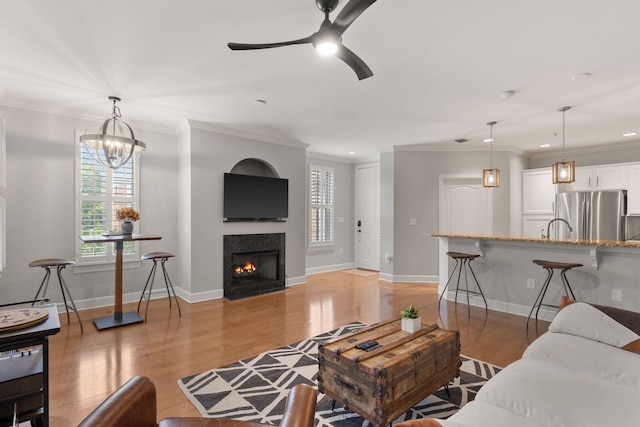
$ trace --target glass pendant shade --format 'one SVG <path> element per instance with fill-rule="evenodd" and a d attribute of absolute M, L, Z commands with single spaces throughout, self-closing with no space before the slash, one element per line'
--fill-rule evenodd
<path fill-rule="evenodd" d="M 493 167 L 492 161 L 493 155 L 493 131 L 492 133 L 493 126 L 498 122 L 492 121 L 487 123 L 490 127 L 491 131 L 490 138 L 484 141 L 491 143 L 490 152 L 490 169 L 483 169 L 483 187 L 488 188 L 498 188 L 500 185 L 500 173 L 499 169 Z"/>
<path fill-rule="evenodd" d="M 565 145 L 565 113 L 572 107 L 566 106 L 557 109 L 562 113 L 563 118 L 562 139 L 562 151 L 563 157 L 561 162 L 557 162 L 552 165 L 552 184 L 567 184 L 575 181 L 575 161 L 565 161 L 564 157 Z"/>
<path fill-rule="evenodd" d="M 561 162 L 557 162 L 552 165 L 552 178 L 553 184 L 566 184 L 571 183 L 575 181 L 575 161 L 563 161 Z"/>
<path fill-rule="evenodd" d="M 119 109 L 115 103 L 121 99 L 113 96 L 108 98 L 113 101 L 113 110 L 112 117 L 104 121 L 101 127 L 94 133 L 87 133 L 79 137 L 81 143 L 82 143 L 91 150 L 92 157 L 98 161 L 106 167 L 113 169 L 117 169 L 123 166 L 131 159 L 134 154 L 139 154 L 141 151 L 146 150 L 146 144 L 136 139 L 133 129 L 125 122 L 118 119 L 121 117 Z"/>
<path fill-rule="evenodd" d="M 500 172 L 498 168 L 494 169 L 483 169 L 483 186 L 489 188 L 496 188 L 500 186 Z"/>

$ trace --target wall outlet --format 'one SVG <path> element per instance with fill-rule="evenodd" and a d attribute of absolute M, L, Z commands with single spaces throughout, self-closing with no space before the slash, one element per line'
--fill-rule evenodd
<path fill-rule="evenodd" d="M 415 218 L 409 218 L 409 224 L 410 226 L 414 226 L 417 225 L 417 219 Z"/>
<path fill-rule="evenodd" d="M 617 302 L 621 302 L 622 300 L 622 290 L 616 289 L 612 289 L 611 294 L 611 300 Z"/>
<path fill-rule="evenodd" d="M 535 289 L 535 279 L 531 278 L 528 278 L 527 281 L 527 289 Z"/>

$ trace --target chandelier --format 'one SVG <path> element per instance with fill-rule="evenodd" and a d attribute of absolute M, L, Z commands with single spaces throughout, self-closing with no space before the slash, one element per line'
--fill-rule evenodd
<path fill-rule="evenodd" d="M 146 144 L 136 139 L 133 129 L 125 122 L 120 120 L 121 114 L 117 102 L 121 101 L 120 97 L 113 96 L 109 96 L 109 100 L 113 100 L 112 114 L 111 118 L 107 119 L 96 133 L 87 133 L 79 137 L 80 142 L 92 150 L 91 153 L 93 157 L 103 165 L 112 169 L 117 169 L 125 165 L 135 153 L 137 154 L 146 149 Z"/>

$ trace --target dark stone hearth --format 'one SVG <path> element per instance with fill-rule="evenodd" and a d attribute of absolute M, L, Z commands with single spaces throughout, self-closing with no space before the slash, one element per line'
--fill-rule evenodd
<path fill-rule="evenodd" d="M 224 297 L 233 300 L 253 296 L 285 289 L 285 233 L 271 233 L 267 234 L 223 235 L 223 244 L 224 263 L 223 267 L 224 283 Z M 238 265 L 244 265 L 248 262 L 259 265 L 256 274 L 248 273 L 238 274 L 234 272 Z"/>

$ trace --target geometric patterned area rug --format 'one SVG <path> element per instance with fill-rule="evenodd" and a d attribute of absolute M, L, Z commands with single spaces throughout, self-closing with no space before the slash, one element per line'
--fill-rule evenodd
<path fill-rule="evenodd" d="M 178 381 L 178 386 L 203 417 L 218 417 L 278 425 L 282 416 L 287 395 L 294 384 L 306 383 L 317 389 L 317 375 L 318 369 L 317 352 L 318 344 L 361 329 L 366 325 L 360 322 L 355 322 L 332 331 L 242 360 L 226 366 L 183 378 Z M 393 422 L 427 417 L 445 419 L 452 415 L 467 403 L 473 400 L 476 394 L 485 382 L 499 372 L 502 368 L 461 355 L 462 363 L 460 377 L 449 384 L 450 398 L 442 388 L 417 404 Z M 315 426 L 360 427 L 370 426 L 369 422 L 358 415 L 343 408 L 337 403 L 332 411 L 332 399 L 319 393 L 317 405 Z"/>

